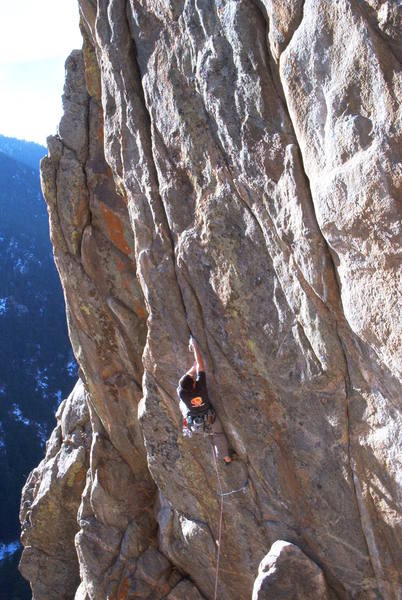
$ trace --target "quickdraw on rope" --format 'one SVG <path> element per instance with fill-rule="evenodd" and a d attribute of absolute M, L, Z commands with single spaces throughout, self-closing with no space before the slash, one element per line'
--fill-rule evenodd
<path fill-rule="evenodd" d="M 221 547 L 222 528 L 223 518 L 223 513 L 224 497 L 243 491 L 247 487 L 248 483 L 247 481 L 241 488 L 224 493 L 223 491 L 217 463 L 217 459 L 215 449 L 211 438 L 210 438 L 213 457 L 215 470 L 217 477 L 219 491 L 218 493 L 220 497 L 220 512 L 218 532 L 218 539 L 217 541 L 218 549 L 216 567 L 215 579 L 214 600 L 217 600 L 217 595 L 219 576 L 220 557 Z"/>

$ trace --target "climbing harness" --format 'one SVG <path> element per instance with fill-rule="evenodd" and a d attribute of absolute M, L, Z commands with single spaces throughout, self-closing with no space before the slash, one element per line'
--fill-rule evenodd
<path fill-rule="evenodd" d="M 217 594 L 219 578 L 220 557 L 221 547 L 222 528 L 223 520 L 224 497 L 237 493 L 241 492 L 245 492 L 248 485 L 248 479 L 245 483 L 241 488 L 227 492 L 223 492 L 221 480 L 219 473 L 216 454 L 212 439 L 210 437 L 213 459 L 217 478 L 218 486 L 218 494 L 220 497 L 220 511 L 218 533 L 218 538 L 217 543 L 218 549 L 216 567 L 215 579 L 214 600 L 217 600 Z"/>
<path fill-rule="evenodd" d="M 206 391 L 205 371 L 202 367 L 203 377 L 203 385 L 205 396 L 205 401 L 203 395 L 199 396 L 195 395 L 201 391 L 201 384 L 193 396 L 190 392 L 190 396 L 184 394 L 183 389 L 188 387 L 186 377 L 191 377 L 193 381 L 192 390 L 196 390 L 194 378 L 190 376 L 191 369 L 179 382 L 178 394 L 181 401 L 187 406 L 188 412 L 183 421 L 183 437 L 192 437 L 193 433 L 209 436 L 211 444 L 213 459 L 218 485 L 218 489 L 217 493 L 220 498 L 220 509 L 217 546 L 218 547 L 217 556 L 215 578 L 214 600 L 217 600 L 221 547 L 223 518 L 224 498 L 240 492 L 245 492 L 248 485 L 248 478 L 242 487 L 228 492 L 223 492 L 222 484 L 217 463 L 217 453 L 211 436 L 222 434 L 224 435 L 222 431 L 212 431 L 212 426 L 216 419 L 216 414 L 214 410 L 210 405 Z M 201 381 L 201 376 L 198 359 L 198 351 L 194 346 L 195 342 L 190 328 L 190 337 L 189 350 L 194 352 L 196 360 L 198 377 L 196 379 Z M 184 299 L 179 285 L 179 289 L 187 322 L 188 323 Z M 186 385 L 181 386 L 184 380 Z"/>
<path fill-rule="evenodd" d="M 215 578 L 214 600 L 217 600 L 217 596 L 219 577 L 222 531 L 224 503 L 224 498 L 233 495 L 237 493 L 244 492 L 248 485 L 248 479 L 241 488 L 225 492 L 223 490 L 217 462 L 217 456 L 212 437 L 219 432 L 214 433 L 211 428 L 216 418 L 216 414 L 213 408 L 209 408 L 205 413 L 197 414 L 188 414 L 183 420 L 183 436 L 191 438 L 193 434 L 201 434 L 209 437 L 211 444 L 214 466 L 216 473 L 218 488 L 217 493 L 220 499 L 220 508 L 217 547 L 218 547 L 217 556 Z M 203 401 L 201 397 L 196 396 L 190 400 L 194 407 L 200 406 Z"/>
<path fill-rule="evenodd" d="M 184 419 L 183 424 L 183 435 L 186 437 L 192 437 L 193 433 L 199 434 L 210 435 L 210 427 L 214 422 L 216 417 L 215 410 L 209 409 L 204 415 L 200 415 L 194 416 L 189 415 Z"/>

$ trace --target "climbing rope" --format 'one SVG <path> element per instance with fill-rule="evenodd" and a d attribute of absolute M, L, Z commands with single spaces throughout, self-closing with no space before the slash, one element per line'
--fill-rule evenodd
<path fill-rule="evenodd" d="M 223 512 L 224 496 L 220 477 L 217 463 L 217 459 L 215 449 L 211 438 L 210 438 L 213 457 L 215 469 L 217 477 L 218 484 L 220 497 L 221 498 L 220 505 L 220 512 L 218 534 L 218 548 L 216 568 L 215 581 L 214 600 L 217 600 L 217 595 L 219 572 L 220 557 L 221 547 L 221 536 L 222 532 Z"/>
<path fill-rule="evenodd" d="M 218 493 L 220 497 L 220 512 L 218 532 L 218 539 L 217 541 L 218 549 L 216 567 L 215 579 L 214 600 L 217 600 L 217 595 L 219 576 L 221 545 L 222 529 L 223 519 L 224 497 L 237 493 L 241 491 L 244 491 L 248 484 L 248 480 L 241 488 L 224 493 L 223 490 L 217 462 L 217 458 L 215 449 L 213 443 L 211 436 L 210 438 L 214 465 L 217 477 L 219 491 Z"/>

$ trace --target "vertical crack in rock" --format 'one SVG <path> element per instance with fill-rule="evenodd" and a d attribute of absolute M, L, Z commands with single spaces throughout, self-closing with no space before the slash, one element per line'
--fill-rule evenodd
<path fill-rule="evenodd" d="M 118 196 L 103 156 L 103 124 L 96 92 L 87 81 L 93 93 L 87 104 L 81 103 L 82 111 L 86 111 L 86 120 L 76 118 L 74 104 L 67 105 L 61 130 L 72 144 L 68 149 L 59 138 L 49 139 L 50 158 L 45 159 L 42 170 L 43 188 L 49 205 L 55 254 L 66 297 L 71 338 L 86 384 L 90 391 L 91 420 L 93 436 L 86 486 L 78 513 L 80 530 L 76 537 L 81 576 L 80 592 L 99 598 L 127 597 L 140 587 L 165 596 L 177 583 L 181 577 L 157 551 L 152 549 L 155 544 L 155 522 L 152 512 L 155 489 L 146 466 L 142 438 L 136 419 L 132 417 L 133 403 L 140 400 L 141 355 L 145 340 L 143 321 L 146 315 L 135 274 L 135 267 L 130 258 L 133 253 L 127 227 L 128 214 L 122 198 Z M 63 582 L 59 575 L 59 586 L 54 586 L 50 577 L 47 590 L 40 581 L 32 584 L 42 598 L 73 598 L 75 578 L 71 576 L 66 590 L 58 591 Z M 75 52 L 68 65 L 72 69 L 71 95 L 80 94 L 84 84 L 82 53 Z M 88 200 L 86 204 L 91 215 L 82 228 L 80 219 L 65 219 L 66 226 L 62 228 L 60 216 L 69 211 L 76 206 L 82 193 Z M 75 165 L 81 155 L 76 149 L 88 133 L 89 143 L 82 170 L 86 173 L 77 184 L 74 179 Z M 69 196 L 69 188 L 61 184 L 57 173 L 64 155 L 71 158 L 62 177 L 70 179 L 74 194 Z M 86 68 L 93 71 L 94 67 L 87 42 L 84 52 L 87 60 Z M 28 563 L 34 559 L 25 552 L 24 573 L 30 573 Z M 73 544 L 66 549 L 76 555 Z M 66 230 L 74 243 L 66 238 Z M 74 500 L 79 503 L 80 491 Z M 60 526 L 58 515 L 55 525 Z"/>
<path fill-rule="evenodd" d="M 356 6 L 358 6 L 362 14 L 363 18 L 369 22 L 374 30 L 382 39 L 387 45 L 390 53 L 400 65 L 402 61 L 402 45 L 401 38 L 402 30 L 398 3 L 386 2 L 373 2 L 369 0 L 357 0 Z"/>
<path fill-rule="evenodd" d="M 276 65 L 281 54 L 291 42 L 291 41 L 303 19 L 304 8 L 306 0 L 297 0 L 280 4 L 274 0 L 251 0 L 258 8 L 267 26 L 267 49 L 270 45 L 270 51 L 268 50 L 271 59 Z M 283 98 L 283 92 L 279 94 Z"/>
<path fill-rule="evenodd" d="M 343 339 L 339 333 L 338 324 L 340 317 L 340 313 L 339 309 L 342 305 L 341 293 L 337 271 L 334 262 L 331 248 L 321 231 L 316 217 L 314 204 L 311 196 L 310 183 L 303 164 L 303 158 L 300 151 L 302 171 L 306 186 L 310 193 L 311 208 L 315 217 L 315 221 L 319 230 L 327 252 L 329 260 L 332 265 L 334 280 L 337 284 L 339 299 L 339 306 L 332 307 L 328 307 L 334 320 L 336 331 L 344 357 L 345 371 L 345 407 L 347 435 L 348 460 L 351 477 L 350 478 L 353 483 L 356 505 L 360 515 L 363 509 L 361 493 L 358 493 L 357 486 L 359 486 L 357 473 L 354 467 L 354 460 L 352 452 L 351 433 L 351 426 L 349 410 L 349 405 L 351 394 L 351 384 L 347 352 Z M 279 97 L 284 99 L 283 109 L 285 110 L 289 119 L 295 139 L 297 139 L 295 128 L 285 99 L 285 95 L 280 78 L 279 71 L 275 76 L 273 73 L 273 56 L 267 43 L 266 47 L 267 53 L 267 65 L 270 70 L 271 76 L 276 85 L 280 87 L 279 92 Z M 293 24 L 292 31 L 288 32 L 286 45 L 282 45 L 281 50 L 277 57 L 278 63 L 281 55 L 291 43 L 293 36 L 297 34 L 297 30 L 301 25 L 303 20 L 304 0 L 300 10 L 301 13 L 299 21 Z M 367 549 L 373 568 L 373 573 L 379 573 L 379 567 L 375 565 L 375 559 L 372 555 L 364 526 L 362 516 L 360 518 L 362 533 L 366 539 Z M 270 27 L 269 19 L 265 3 L 264 5 L 258 0 L 252 0 L 260 9 L 262 19 L 266 22 L 267 32 L 269 31 Z"/>
<path fill-rule="evenodd" d="M 337 334 L 343 351 L 346 371 L 345 374 L 345 407 L 347 418 L 348 446 L 349 462 L 352 480 L 355 492 L 356 502 L 360 516 L 362 531 L 366 541 L 368 553 L 372 564 L 373 570 L 377 577 L 380 588 L 385 598 L 390 594 L 387 588 L 382 582 L 386 579 L 385 578 L 372 530 L 372 526 L 367 527 L 367 523 L 370 519 L 368 515 L 369 514 L 362 498 L 361 485 L 355 466 L 356 460 L 353 455 L 350 414 L 349 404 L 352 396 L 352 386 L 350 376 L 348 354 L 347 347 L 345 347 L 345 342 L 339 332 L 338 322 L 342 320 L 342 328 L 347 330 L 349 327 L 345 320 L 340 317 L 339 310 L 333 313 L 335 321 Z M 327 248 L 328 255 L 333 267 L 334 276 L 339 292 L 339 301 L 341 307 L 342 305 L 342 298 L 337 269 L 334 262 L 333 254 L 333 250 L 323 234 L 322 235 L 323 240 Z M 303 15 L 300 20 L 294 27 L 292 33 L 287 42 L 281 49 L 282 54 L 292 41 L 303 21 Z M 295 138 L 297 138 L 294 124 L 290 113 L 285 103 L 284 109 L 287 113 L 294 132 Z M 278 77 L 272 76 L 274 81 L 281 85 L 280 98 L 285 97 L 278 72 Z M 272 70 L 273 58 L 267 45 L 268 59 L 267 63 Z M 303 173 L 307 185 L 310 190 L 309 178 L 303 167 Z M 267 22 L 267 28 L 269 31 L 269 18 L 265 9 L 263 16 Z M 311 205 L 315 215 L 314 203 L 311 198 Z M 260 9 L 263 10 L 260 2 L 256 2 Z M 346 337 L 350 337 L 351 332 L 346 332 Z M 280 59 L 280 53 L 277 58 Z M 316 218 L 317 226 L 319 226 Z"/>
<path fill-rule="evenodd" d="M 394 584 L 387 583 L 388 578 L 383 569 L 383 564 L 389 562 L 389 558 L 384 560 L 379 557 L 388 551 L 387 543 L 384 548 L 384 543 L 381 538 L 375 535 L 372 523 L 373 517 L 370 517 L 371 503 L 369 498 L 364 499 L 363 495 L 361 491 L 362 487 L 358 472 L 359 457 L 354 454 L 353 449 L 351 419 L 350 403 L 353 399 L 356 404 L 356 388 L 363 389 L 368 387 L 366 382 L 361 381 L 356 374 L 356 368 L 352 365 L 354 373 L 352 377 L 351 372 L 350 361 L 354 362 L 353 353 L 353 343 L 351 339 L 353 336 L 350 325 L 350 317 L 348 323 L 347 319 L 340 319 L 343 333 L 340 338 L 347 363 L 349 384 L 347 380 L 347 409 L 349 424 L 349 444 L 352 470 L 357 503 L 358 503 L 361 523 L 363 532 L 365 537 L 372 566 L 377 578 L 379 587 L 384 598 L 392 597 L 393 593 L 392 588 Z M 305 143 L 305 127 L 300 127 L 300 118 L 291 95 L 292 91 L 289 85 L 289 74 L 290 68 L 286 69 L 285 65 L 290 62 L 289 56 L 292 56 L 292 60 L 296 59 L 296 64 L 298 59 L 297 52 L 297 45 L 305 34 L 308 29 L 308 24 L 298 38 L 296 32 L 292 38 L 292 42 L 288 45 L 286 51 L 281 57 L 281 64 L 282 76 L 287 85 L 286 94 L 287 98 L 292 107 L 290 111 L 291 117 L 295 131 L 305 157 L 304 161 L 308 161 Z M 323 232 L 327 242 L 338 284 L 340 299 L 346 315 L 349 307 L 345 306 L 343 301 L 345 296 L 342 292 L 339 282 L 339 270 L 334 263 L 334 255 L 335 251 L 333 242 L 328 241 L 328 234 Z M 312 175 L 313 171 L 310 163 L 309 168 L 310 173 L 309 180 L 313 180 L 313 187 L 312 196 L 316 198 L 315 204 L 317 204 L 317 186 Z M 373 39 L 369 46 L 371 52 L 375 55 L 376 52 L 381 53 L 377 42 Z M 358 28 L 362 21 L 360 12 L 356 22 Z M 393 88 L 389 77 L 387 81 L 389 87 Z M 353 99 L 351 100 L 352 110 L 359 108 L 353 105 Z M 383 551 L 379 550 L 378 544 L 382 547 Z M 322 222 L 322 217 L 316 219 Z M 298 31 L 301 32 L 301 24 Z M 364 43 L 367 48 L 367 40 Z M 352 88 L 348 88 L 346 94 Z M 387 78 L 386 72 L 383 77 Z M 391 88 L 390 93 L 394 94 Z M 372 37 L 369 32 L 368 37 Z M 330 233 L 328 227 L 326 231 Z M 356 430 L 356 423 L 354 426 Z"/>
<path fill-rule="evenodd" d="M 86 87 L 90 98 L 85 128 L 79 103 L 69 102 L 62 139 L 49 139 L 50 157 L 43 165 L 43 184 L 49 207 L 56 258 L 66 297 L 70 333 L 89 398 L 92 438 L 87 481 L 78 514 L 80 528 L 76 541 L 82 580 L 74 600 L 154 598 L 167 600 L 213 598 L 220 505 L 210 445 L 206 438 L 182 438 L 176 392 L 178 376 L 188 368 L 187 342 L 189 326 L 199 341 L 208 365 L 208 391 L 240 460 L 219 469 L 224 491 L 245 490 L 225 497 L 219 590 L 220 600 L 249 599 L 258 573 L 259 595 L 263 591 L 267 564 L 281 565 L 272 589 L 294 593 L 306 586 L 306 596 L 348 600 L 398 600 L 401 571 L 396 479 L 399 419 L 395 377 L 396 333 L 392 328 L 396 230 L 393 196 L 397 195 L 396 128 L 397 69 L 385 43 L 366 26 L 354 3 L 301 0 L 294 2 L 240 0 L 157 2 L 153 0 L 79 0 L 83 26 Z M 386 37 L 396 39 L 391 4 L 367 0 L 366 7 Z M 298 560 L 307 566 L 311 577 L 288 577 Z M 65 177 L 82 181 L 69 196 Z M 392 77 L 384 65 L 391 58 Z"/>
<path fill-rule="evenodd" d="M 234 178 L 232 175 L 231 179 L 233 180 Z M 224 157 L 224 153 L 222 151 L 222 153 Z M 222 146 L 221 147 L 222 149 Z"/>
<path fill-rule="evenodd" d="M 144 112 L 147 122 L 146 129 L 149 135 L 149 142 L 151 162 L 152 163 L 157 190 L 160 189 L 157 166 L 154 159 L 152 150 L 153 146 L 153 126 L 150 113 L 147 106 L 141 79 L 141 72 L 136 53 L 135 42 L 133 38 L 132 42 L 133 48 L 132 53 L 135 66 L 135 70 L 138 74 L 138 89 Z M 173 236 L 169 224 L 167 213 L 161 195 L 158 193 L 159 202 L 163 212 L 164 218 L 164 223 L 168 237 L 170 242 L 172 259 L 176 282 L 181 301 L 182 307 L 189 330 L 189 334 L 191 330 L 182 289 L 178 278 L 175 247 Z M 126 17 L 127 30 L 130 31 L 130 26 L 129 19 Z M 129 11 L 129 1 L 126 5 Z"/>

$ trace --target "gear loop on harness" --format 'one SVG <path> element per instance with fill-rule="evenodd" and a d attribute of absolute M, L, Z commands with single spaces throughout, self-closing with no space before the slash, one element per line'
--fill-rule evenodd
<path fill-rule="evenodd" d="M 193 433 L 200 434 L 209 435 L 213 435 L 210 429 L 216 419 L 216 415 L 215 411 L 211 407 L 205 414 L 199 415 L 194 415 L 188 414 L 184 422 L 185 429 L 189 431 L 184 434 L 190 437 Z"/>

